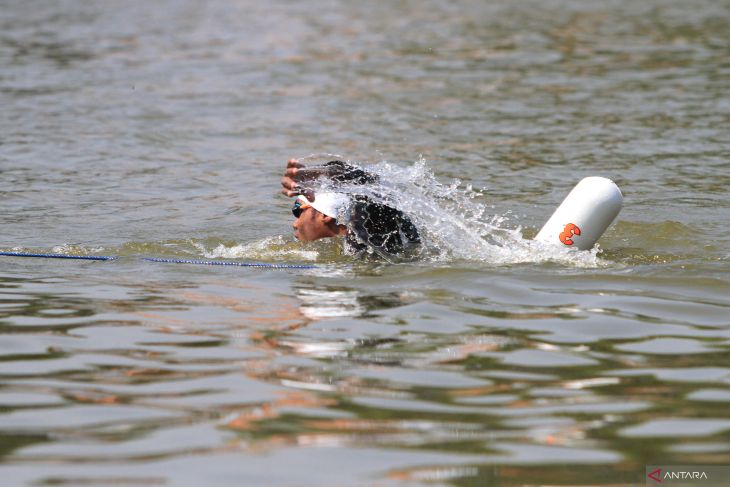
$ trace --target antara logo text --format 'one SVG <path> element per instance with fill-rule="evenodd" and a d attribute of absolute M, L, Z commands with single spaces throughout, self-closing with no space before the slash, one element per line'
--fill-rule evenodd
<path fill-rule="evenodd" d="M 660 467 L 646 475 L 651 479 L 660 484 L 664 480 L 699 480 L 708 478 L 704 471 L 676 471 L 666 470 L 662 475 L 662 469 Z"/>

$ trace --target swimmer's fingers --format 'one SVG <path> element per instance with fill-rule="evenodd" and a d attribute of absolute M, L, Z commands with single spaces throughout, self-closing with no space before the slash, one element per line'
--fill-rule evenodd
<path fill-rule="evenodd" d="M 327 173 L 316 169 L 306 169 L 305 165 L 301 163 L 296 159 L 292 158 L 287 161 L 287 165 L 284 176 L 281 180 L 282 190 L 280 192 L 288 197 L 294 197 L 299 195 L 303 195 L 311 201 L 315 201 L 315 194 L 313 190 L 300 185 L 299 182 L 303 181 L 316 179 L 320 176 Z"/>
<path fill-rule="evenodd" d="M 284 175 L 281 180 L 281 184 L 285 189 L 285 190 L 294 191 L 297 189 L 297 184 L 295 178 L 299 168 L 301 168 L 304 166 L 296 159 L 293 158 L 288 160 Z M 282 193 L 287 194 L 288 197 L 292 194 L 288 194 L 283 189 Z"/>
<path fill-rule="evenodd" d="M 284 178 L 288 178 L 293 179 L 299 169 L 305 166 L 296 159 L 293 158 L 288 160 L 284 174 Z M 284 180 L 282 180 L 282 184 L 284 184 Z"/>
<path fill-rule="evenodd" d="M 281 184 L 283 188 L 282 192 L 288 196 L 292 196 L 292 194 L 286 194 L 289 192 L 297 192 L 301 190 L 297 182 L 290 177 L 284 176 L 281 180 Z"/>
<path fill-rule="evenodd" d="M 287 164 L 284 176 L 293 180 L 302 181 L 313 180 L 323 176 L 329 176 L 331 172 L 331 168 L 315 167 L 307 167 L 296 159 L 290 159 Z"/>
<path fill-rule="evenodd" d="M 304 164 L 300 163 L 298 159 L 292 158 L 287 161 L 287 169 L 304 167 Z"/>
<path fill-rule="evenodd" d="M 308 188 L 304 188 L 291 178 L 284 176 L 281 181 L 282 188 L 281 193 L 288 197 L 292 197 L 300 195 L 304 195 L 306 197 L 311 201 L 314 201 L 315 197 L 314 191 Z"/>
<path fill-rule="evenodd" d="M 288 197 L 295 197 L 300 195 L 304 195 L 312 203 L 315 199 L 315 194 L 313 190 L 306 188 L 302 188 L 297 190 L 288 190 L 284 189 L 280 192 Z"/>

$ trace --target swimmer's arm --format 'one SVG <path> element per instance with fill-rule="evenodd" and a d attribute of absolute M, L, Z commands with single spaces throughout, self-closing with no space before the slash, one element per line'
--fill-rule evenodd
<path fill-rule="evenodd" d="M 299 183 L 312 180 L 322 177 L 326 177 L 334 181 L 353 184 L 365 184 L 377 182 L 377 176 L 369 173 L 361 169 L 341 161 L 331 161 L 321 166 L 311 167 L 307 167 L 296 159 L 290 159 L 287 163 L 284 175 L 281 181 L 283 188 L 281 193 L 289 197 L 296 196 L 302 194 L 307 197 L 310 201 L 314 201 L 315 197 L 314 192 Z"/>
<path fill-rule="evenodd" d="M 281 180 L 281 184 L 284 188 L 280 192 L 288 197 L 292 197 L 304 194 L 310 201 L 314 201 L 314 193 L 310 190 L 311 195 L 305 193 L 307 190 L 298 183 L 303 180 L 304 173 L 300 172 L 305 166 L 296 159 L 293 158 L 288 161 L 283 178 Z"/>

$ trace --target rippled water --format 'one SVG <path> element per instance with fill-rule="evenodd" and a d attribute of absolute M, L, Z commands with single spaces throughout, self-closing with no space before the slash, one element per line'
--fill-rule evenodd
<path fill-rule="evenodd" d="M 730 464 L 730 212 L 729 208 L 730 6 L 726 1 L 433 1 L 392 3 L 179 1 L 161 2 L 5 1 L 0 11 L 0 250 L 119 255 L 112 263 L 0 258 L 0 473 L 4 485 L 579 485 L 643 483 L 644 464 Z M 348 261 L 333 243 L 300 244 L 291 237 L 289 201 L 276 193 L 286 159 L 319 152 L 338 152 L 356 161 L 411 167 L 421 158 L 444 186 L 457 178 L 479 190 L 473 204 L 488 207 L 503 229 L 531 238 L 571 187 L 585 175 L 614 178 L 625 194 L 624 211 L 601 241 L 598 256 L 573 255 L 552 260 L 524 248 L 397 265 Z M 138 255 L 280 263 L 315 263 L 316 270 L 284 270 L 191 266 L 142 262 Z"/>

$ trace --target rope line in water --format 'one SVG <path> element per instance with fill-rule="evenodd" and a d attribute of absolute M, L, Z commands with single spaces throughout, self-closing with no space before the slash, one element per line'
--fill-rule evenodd
<path fill-rule="evenodd" d="M 226 266 L 251 267 L 272 268 L 278 268 L 311 269 L 317 267 L 313 265 L 291 264 L 279 264 L 257 263 L 247 263 L 232 261 L 212 261 L 196 260 L 178 259 L 160 258 L 142 257 L 142 260 L 151 262 L 168 263 L 195 264 L 203 265 Z"/>
<path fill-rule="evenodd" d="M 312 269 L 317 267 L 313 265 L 299 264 L 280 264 L 258 263 L 250 263 L 231 261 L 225 261 L 182 259 L 161 258 L 149 257 L 140 257 L 141 260 L 151 262 L 189 264 L 220 266 L 249 267 L 279 269 Z M 76 256 L 63 254 L 47 253 L 2 252 L 0 252 L 0 256 L 19 257 L 27 257 L 59 259 L 99 261 L 104 261 L 117 260 L 119 256 Z"/>

